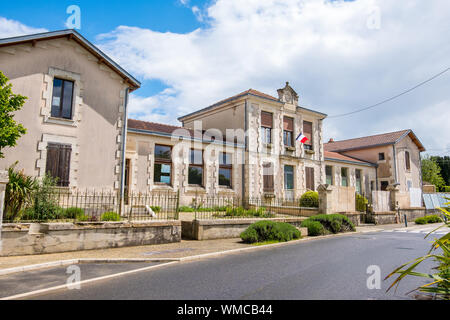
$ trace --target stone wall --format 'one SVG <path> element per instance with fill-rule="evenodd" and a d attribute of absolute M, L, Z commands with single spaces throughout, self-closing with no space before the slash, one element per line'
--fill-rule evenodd
<path fill-rule="evenodd" d="M 156 222 L 146 223 L 135 223 L 131 224 L 118 222 L 98 223 L 81 223 L 77 224 L 67 223 L 40 224 L 41 229 L 40 233 L 36 233 L 35 225 L 22 225 L 4 224 L 2 234 L 2 249 L 0 256 L 10 256 L 40 254 L 85 250 L 159 244 L 181 242 L 181 225 L 180 221 L 170 221 Z"/>
<path fill-rule="evenodd" d="M 373 215 L 376 224 L 394 224 L 398 222 L 401 224 L 404 224 L 405 214 L 406 216 L 406 221 L 411 222 L 415 221 L 415 219 L 426 216 L 426 215 L 430 215 L 425 208 L 410 208 L 406 209 L 399 209 L 399 211 L 376 212 Z"/>
<path fill-rule="evenodd" d="M 228 238 L 239 238 L 240 234 L 248 228 L 252 224 L 262 220 L 260 219 L 220 219 L 216 220 L 204 220 L 182 221 L 182 234 L 183 238 L 197 240 L 225 239 Z M 273 219 L 263 219 L 279 222 L 286 222 L 300 229 L 302 236 L 307 236 L 307 228 L 300 228 L 301 223 L 307 218 L 275 218 Z"/>

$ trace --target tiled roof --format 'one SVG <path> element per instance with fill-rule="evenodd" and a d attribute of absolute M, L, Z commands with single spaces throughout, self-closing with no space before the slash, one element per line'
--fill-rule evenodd
<path fill-rule="evenodd" d="M 340 152 L 346 150 L 361 149 L 368 148 L 383 145 L 387 145 L 396 143 L 399 139 L 413 131 L 410 130 L 403 130 L 400 131 L 382 134 L 351 139 L 331 142 L 324 144 L 324 149 L 328 151 Z"/>
<path fill-rule="evenodd" d="M 325 160 L 332 160 L 341 161 L 350 162 L 363 165 L 367 165 L 374 166 L 374 164 L 369 162 L 363 161 L 352 157 L 346 156 L 336 152 L 324 151 L 324 154 Z"/>
<path fill-rule="evenodd" d="M 172 134 L 175 130 L 182 129 L 186 130 L 190 132 L 191 136 L 193 136 L 194 131 L 190 129 L 177 126 L 175 126 L 164 124 L 145 121 L 132 119 L 128 119 L 128 128 L 131 129 L 140 130 L 159 133 L 168 134 Z"/>

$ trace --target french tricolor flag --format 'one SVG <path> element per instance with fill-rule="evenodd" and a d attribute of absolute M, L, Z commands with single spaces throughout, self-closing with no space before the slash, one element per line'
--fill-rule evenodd
<path fill-rule="evenodd" d="M 308 141 L 308 138 L 307 137 L 302 134 L 304 133 L 300 133 L 297 138 L 296 140 L 300 141 L 303 145 L 306 141 Z"/>

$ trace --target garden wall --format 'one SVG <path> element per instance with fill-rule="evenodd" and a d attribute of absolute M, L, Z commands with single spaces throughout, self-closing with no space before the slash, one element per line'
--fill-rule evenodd
<path fill-rule="evenodd" d="M 221 239 L 232 238 L 238 238 L 242 232 L 246 230 L 253 223 L 263 220 L 269 220 L 279 222 L 286 222 L 300 229 L 302 236 L 307 236 L 307 228 L 300 228 L 301 223 L 307 218 L 298 217 L 300 218 L 283 218 L 261 219 L 228 219 L 204 220 L 182 221 L 182 237 L 186 239 L 201 240 Z"/>
<path fill-rule="evenodd" d="M 399 219 L 398 219 L 400 223 L 404 223 L 404 217 L 406 214 L 406 219 L 409 223 L 420 217 L 423 217 L 430 214 L 426 210 L 425 208 L 409 208 L 407 209 L 400 209 L 399 212 Z M 388 211 L 386 212 L 377 212 L 373 214 L 375 222 L 375 224 L 393 224 L 397 223 L 397 211 Z"/>
<path fill-rule="evenodd" d="M 181 225 L 180 221 L 145 222 L 132 224 L 119 222 L 91 223 L 81 223 L 77 224 L 69 223 L 61 223 L 41 224 L 44 230 L 39 233 L 34 233 L 34 228 L 29 228 L 30 225 L 20 224 L 4 224 L 2 234 L 2 249 L 0 256 L 10 256 L 40 254 L 96 249 L 159 244 L 181 242 Z"/>

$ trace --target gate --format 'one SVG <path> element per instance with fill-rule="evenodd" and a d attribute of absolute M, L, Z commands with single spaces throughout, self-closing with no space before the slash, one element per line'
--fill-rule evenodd
<path fill-rule="evenodd" d="M 419 188 L 410 188 L 409 192 L 410 200 L 410 207 L 414 208 L 421 207 L 422 207 L 422 190 Z"/>
<path fill-rule="evenodd" d="M 376 212 L 385 212 L 390 211 L 390 192 L 388 191 L 372 191 L 372 197 L 373 211 Z"/>

